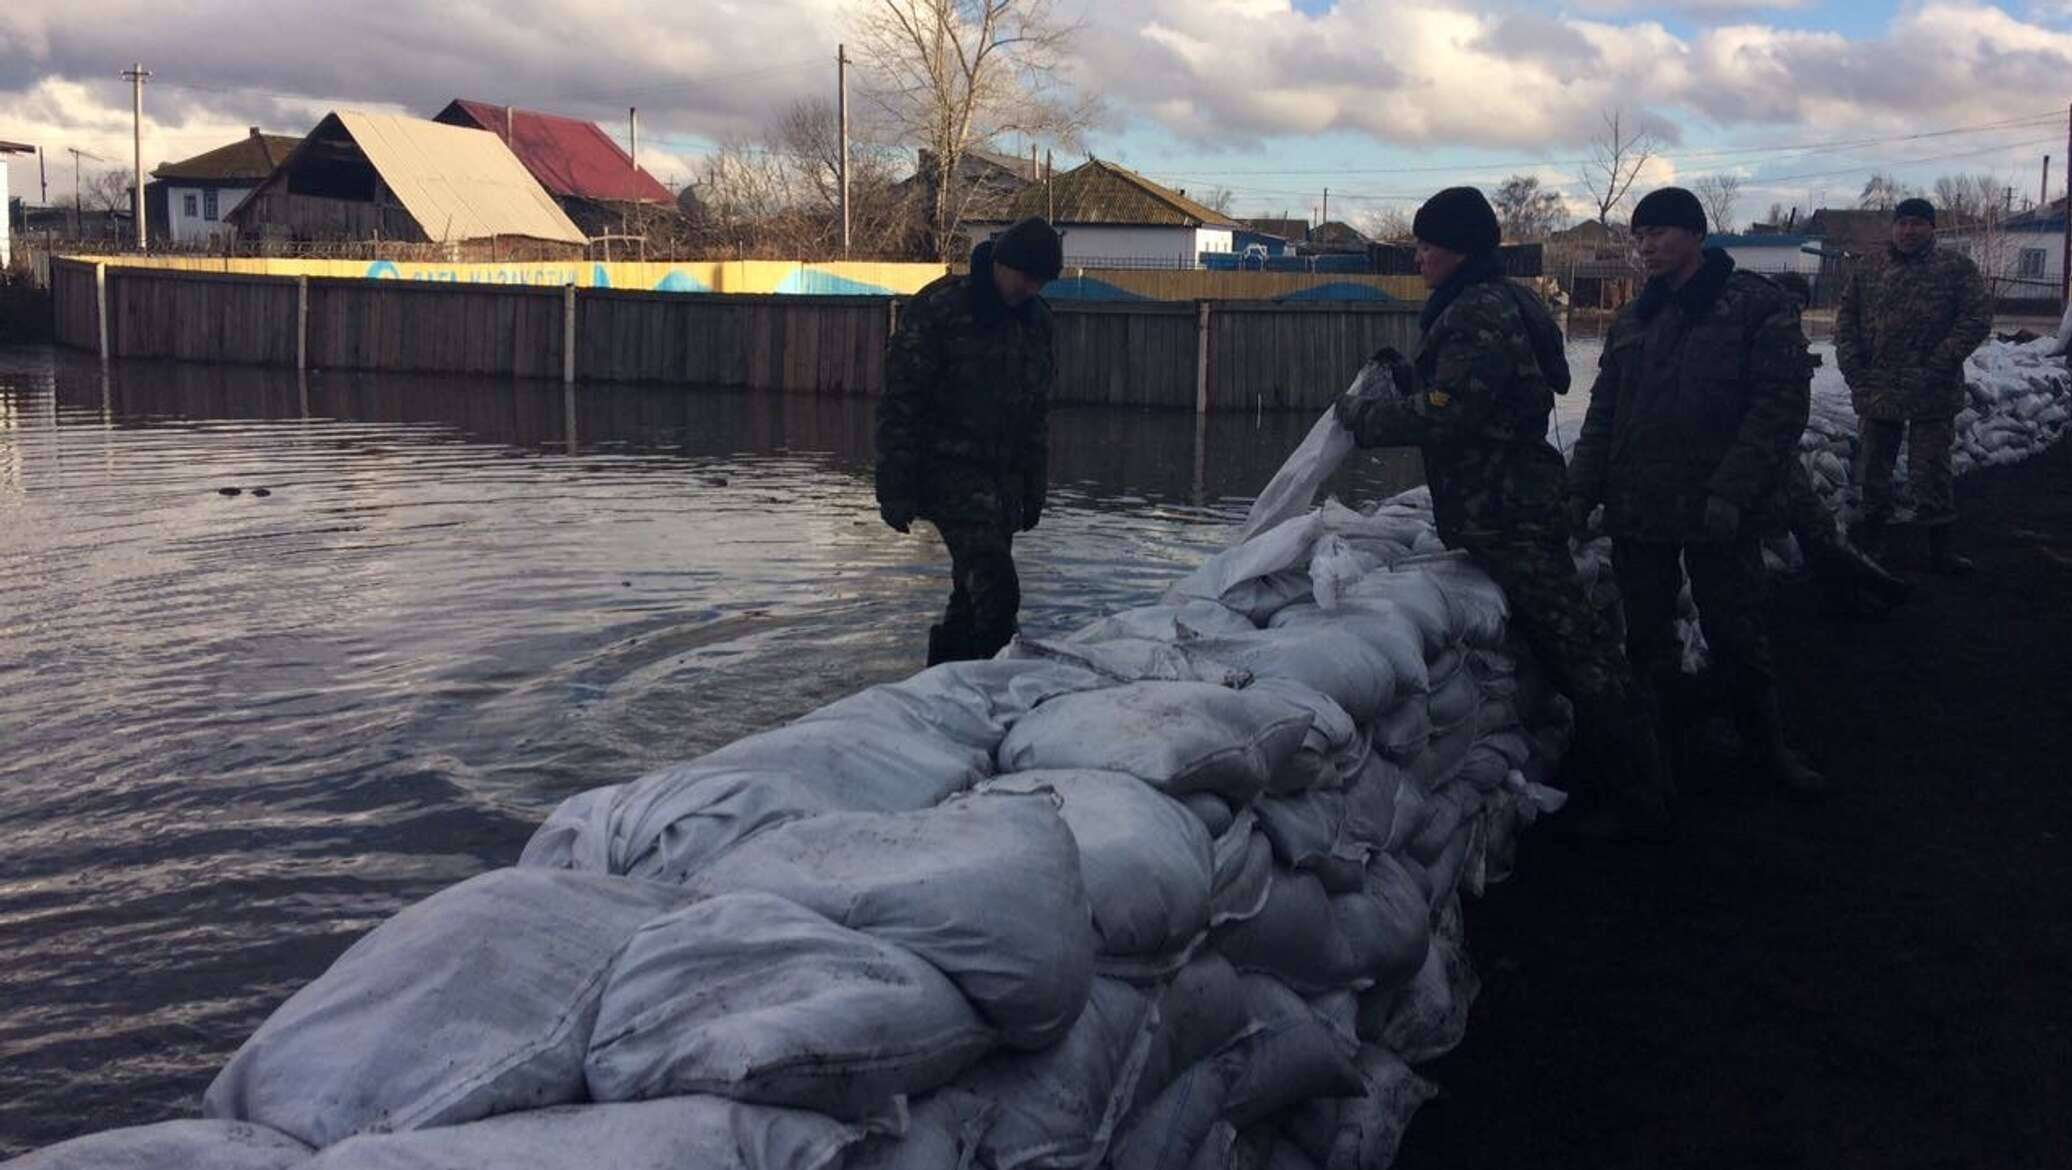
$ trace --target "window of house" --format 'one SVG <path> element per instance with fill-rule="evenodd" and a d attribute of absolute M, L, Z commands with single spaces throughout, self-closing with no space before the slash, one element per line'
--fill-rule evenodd
<path fill-rule="evenodd" d="M 203 218 L 207 221 L 218 221 L 218 193 L 216 189 L 210 188 L 203 191 Z"/>
<path fill-rule="evenodd" d="M 2017 276 L 2024 278 L 2040 278 L 2044 276 L 2046 253 L 2044 249 L 2036 248 L 2026 248 L 2021 250 L 2018 260 Z"/>
<path fill-rule="evenodd" d="M 183 214 L 185 218 L 192 219 L 198 217 L 198 195 L 191 192 L 183 195 Z"/>

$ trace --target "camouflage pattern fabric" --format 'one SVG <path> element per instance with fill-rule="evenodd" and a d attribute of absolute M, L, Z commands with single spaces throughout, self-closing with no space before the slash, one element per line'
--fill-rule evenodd
<path fill-rule="evenodd" d="M 1545 438 L 1554 395 L 1534 350 L 1519 308 L 1500 278 L 1469 285 L 1425 332 L 1410 364 L 1412 375 L 1392 393 L 1365 400 L 1349 424 L 1362 447 L 1415 446 L 1422 449 L 1439 534 L 1453 548 L 1484 539 L 1547 533 L 1567 538 L 1563 516 L 1564 472 L 1560 456 Z"/>
<path fill-rule="evenodd" d="M 1906 447 L 1910 489 L 1914 500 L 1916 522 L 1925 527 L 1951 524 L 1956 519 L 1951 452 L 1954 441 L 1954 416 L 1899 421 L 1874 418 L 1863 419 L 1860 428 L 1858 480 L 1861 485 L 1864 518 L 1874 521 L 1888 521 L 1894 509 L 1893 475 L 1902 444 Z"/>
<path fill-rule="evenodd" d="M 1713 656 L 1713 667 L 1723 680 L 1744 725 L 1754 719 L 1774 687 L 1775 667 L 1762 616 L 1767 589 L 1759 538 L 1746 528 L 1742 536 L 1731 542 L 1676 544 L 1626 538 L 1613 540 L 1613 564 L 1627 621 L 1627 652 L 1636 672 L 1661 692 L 1672 685 L 1681 671 L 1682 645 L 1675 631 L 1676 603 L 1687 568 L 1701 630 Z"/>
<path fill-rule="evenodd" d="M 952 560 L 953 589 L 940 628 L 932 633 L 930 662 L 992 658 L 1016 634 L 1020 595 L 1018 573 L 1012 557 L 1012 532 L 996 524 L 962 525 L 937 522 Z"/>
<path fill-rule="evenodd" d="M 1614 537 L 1675 544 L 1706 539 L 1704 516 L 1708 497 L 1717 496 L 1740 508 L 1746 526 L 1774 520 L 1775 494 L 1808 420 L 1812 363 L 1795 300 L 1763 277 L 1735 270 L 1720 252 L 1726 272 L 1710 302 L 1694 312 L 1683 297 L 1671 296 L 1645 320 L 1635 304 L 1623 309 L 1608 335 L 1580 437 L 1572 453 L 1568 477 L 1572 495 L 1605 505 L 1605 527 Z"/>
<path fill-rule="evenodd" d="M 1860 265 L 1844 286 L 1836 326 L 1837 360 L 1860 418 L 1894 421 L 1953 417 L 1964 405 L 1963 362 L 1987 338 L 1991 325 L 1991 301 L 1979 269 L 1968 257 L 1933 245 L 1912 256 L 1890 247 L 1880 257 Z"/>
<path fill-rule="evenodd" d="M 1010 310 L 993 291 L 988 243 L 976 250 L 971 275 L 943 277 L 922 290 L 905 308 L 887 351 L 886 388 L 878 406 L 876 488 L 879 502 L 900 505 L 921 518 L 954 525 L 1003 524 L 1009 531 L 1030 529 L 1041 515 L 1046 496 L 1048 403 L 1055 373 L 1051 312 L 1040 298 Z"/>

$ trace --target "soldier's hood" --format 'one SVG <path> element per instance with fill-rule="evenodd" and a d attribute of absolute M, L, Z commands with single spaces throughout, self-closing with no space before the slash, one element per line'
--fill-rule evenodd
<path fill-rule="evenodd" d="M 971 253 L 967 285 L 974 315 L 980 321 L 994 321 L 1009 315 L 1017 316 L 1026 322 L 1034 318 L 1037 297 L 1032 298 L 1017 309 L 1009 307 L 1001 297 L 992 278 L 993 260 L 993 242 L 989 240 L 978 244 Z"/>
<path fill-rule="evenodd" d="M 1650 279 L 1634 305 L 1634 313 L 1642 321 L 1649 321 L 1666 306 L 1673 303 L 1679 307 L 1686 321 L 1694 321 L 1710 312 L 1736 266 L 1732 256 L 1721 248 L 1706 248 L 1703 252 L 1704 260 L 1698 272 L 1680 288 L 1673 289 L 1661 277 Z"/>

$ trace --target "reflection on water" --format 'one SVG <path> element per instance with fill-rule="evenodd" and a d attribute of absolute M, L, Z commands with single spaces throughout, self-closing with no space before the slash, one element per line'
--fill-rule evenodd
<path fill-rule="evenodd" d="M 945 561 L 932 535 L 896 536 L 877 523 L 870 485 L 871 403 L 847 398 L 338 375 L 174 365 L 99 365 L 44 351 L 0 351 L 0 925 L 0 1155 L 98 1127 L 192 1114 L 212 1072 L 270 1009 L 376 921 L 442 885 L 514 858 L 531 827 L 561 796 L 706 750 L 917 666 L 926 623 L 942 601 Z M 1142 602 L 1223 542 L 1250 499 L 1313 420 L 1069 409 L 1054 418 L 1052 511 L 1022 543 L 1026 630 L 1055 634 L 1111 609 Z M 1415 457 L 1363 458 L 1333 490 L 1362 500 L 1416 483 Z"/>

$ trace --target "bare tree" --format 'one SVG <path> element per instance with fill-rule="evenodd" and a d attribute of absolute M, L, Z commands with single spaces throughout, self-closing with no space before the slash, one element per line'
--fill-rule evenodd
<path fill-rule="evenodd" d="M 1097 115 L 1095 100 L 1073 95 L 1062 80 L 1072 41 L 1082 26 L 1057 15 L 1055 0 L 874 0 L 857 19 L 862 59 L 874 76 L 873 93 L 901 141 L 918 148 L 927 166 L 929 246 L 938 259 L 952 253 L 962 220 L 957 178 L 966 150 L 1012 135 L 1075 146 Z"/>
<path fill-rule="evenodd" d="M 1735 226 L 1734 211 L 1742 185 L 1741 176 L 1730 174 L 1712 174 L 1699 179 L 1692 188 L 1705 206 L 1709 223 L 1713 230 L 1730 234 Z"/>
<path fill-rule="evenodd" d="M 1994 174 L 1983 173 L 1972 175 L 1947 175 L 1939 177 L 1934 184 L 1934 199 L 1938 212 L 1944 215 L 1938 222 L 1945 227 L 1955 223 L 1976 222 L 1994 218 L 2004 211 L 2004 186 Z"/>
<path fill-rule="evenodd" d="M 1602 115 L 1605 132 L 1592 143 L 1592 157 L 1583 165 L 1580 178 L 1597 209 L 1597 221 L 1608 226 L 1611 213 L 1624 202 L 1643 169 L 1659 149 L 1659 140 L 1646 130 L 1628 130 L 1621 111 L 1613 110 Z"/>
<path fill-rule="evenodd" d="M 1505 238 L 1516 241 L 1542 240 L 1558 228 L 1566 217 L 1564 201 L 1558 192 L 1544 188 L 1538 176 L 1512 175 L 1497 187 L 1493 204 L 1500 218 Z"/>
<path fill-rule="evenodd" d="M 1770 205 L 1764 221 L 1773 226 L 1781 228 L 1786 222 L 1789 214 L 1784 205 L 1778 201 L 1773 201 Z"/>
<path fill-rule="evenodd" d="M 1229 188 L 1218 186 L 1210 189 L 1200 201 L 1202 205 L 1222 215 L 1229 216 L 1235 203 L 1235 195 Z"/>
<path fill-rule="evenodd" d="M 1918 193 L 1887 172 L 1874 172 L 1867 181 L 1859 195 L 1859 208 L 1867 210 L 1890 210 L 1898 203 Z"/>
<path fill-rule="evenodd" d="M 132 195 L 132 177 L 130 172 L 119 170 L 96 171 L 86 178 L 80 193 L 80 201 L 85 211 L 129 212 Z"/>
<path fill-rule="evenodd" d="M 1400 207 L 1391 206 L 1364 210 L 1354 213 L 1350 223 L 1370 240 L 1385 242 L 1401 241 L 1410 238 L 1412 222 L 1410 214 Z"/>

